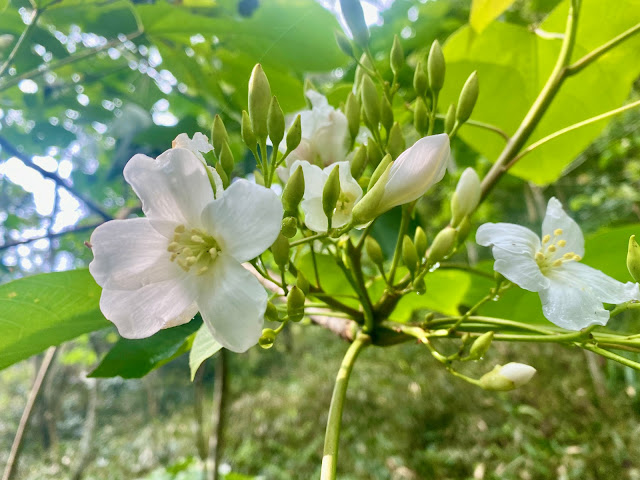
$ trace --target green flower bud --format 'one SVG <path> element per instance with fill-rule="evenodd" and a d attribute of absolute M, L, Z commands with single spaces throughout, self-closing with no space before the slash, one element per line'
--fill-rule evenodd
<path fill-rule="evenodd" d="M 328 219 L 328 229 L 330 229 L 333 215 L 336 205 L 341 193 L 339 173 L 339 169 L 337 166 L 331 170 L 323 189 L 323 193 L 322 202 L 323 210 Z"/>
<path fill-rule="evenodd" d="M 455 245 L 457 232 L 453 227 L 447 226 L 436 235 L 430 248 L 428 254 L 428 259 L 431 264 L 435 263 L 441 260 L 450 254 Z"/>
<path fill-rule="evenodd" d="M 285 125 L 285 121 L 283 112 L 276 97 L 273 96 L 269 105 L 268 118 L 268 122 L 267 122 L 269 137 L 271 139 L 274 149 L 276 149 L 284 137 Z"/>
<path fill-rule="evenodd" d="M 414 244 L 409 236 L 405 235 L 402 242 L 402 258 L 405 265 L 413 276 L 418 267 L 419 263 L 418 255 Z"/>
<path fill-rule="evenodd" d="M 220 163 L 226 174 L 228 178 L 231 178 L 234 167 L 234 158 L 227 141 L 224 141 L 220 155 Z"/>
<path fill-rule="evenodd" d="M 211 137 L 212 139 L 212 144 L 214 148 L 214 151 L 217 157 L 221 156 L 224 143 L 229 141 L 229 137 L 223 122 L 220 116 L 216 114 L 213 121 Z"/>
<path fill-rule="evenodd" d="M 401 69 L 404 63 L 404 52 L 397 35 L 394 35 L 394 39 L 390 55 L 390 66 L 394 76 L 398 76 Z"/>
<path fill-rule="evenodd" d="M 429 117 L 426 105 L 421 97 L 417 97 L 414 106 L 414 126 L 420 135 L 426 135 L 429 125 Z"/>
<path fill-rule="evenodd" d="M 309 282 L 304 275 L 301 270 L 298 270 L 297 273 L 296 285 L 306 296 L 309 292 L 310 286 Z"/>
<path fill-rule="evenodd" d="M 414 290 L 418 295 L 423 295 L 426 291 L 426 284 L 423 276 L 421 276 L 414 281 L 412 285 Z"/>
<path fill-rule="evenodd" d="M 380 99 L 375 85 L 370 77 L 367 74 L 362 81 L 362 100 L 365 114 L 371 125 L 375 130 L 380 122 L 381 112 Z"/>
<path fill-rule="evenodd" d="M 375 167 L 379 164 L 383 157 L 383 153 L 378 145 L 371 137 L 367 143 L 367 155 L 369 164 Z"/>
<path fill-rule="evenodd" d="M 360 111 L 361 107 L 358 101 L 356 96 L 351 91 L 347 98 L 345 105 L 345 115 L 347 119 L 348 127 L 351 138 L 355 140 L 359 132 L 360 126 Z"/>
<path fill-rule="evenodd" d="M 277 238 L 273 244 L 272 243 L 271 249 L 276 265 L 284 272 L 289 262 L 289 241 L 283 234 L 279 234 Z"/>
<path fill-rule="evenodd" d="M 494 369 L 481 377 L 478 384 L 485 390 L 498 391 L 508 391 L 519 387 L 527 383 L 533 376 L 536 372 L 535 368 L 525 364 L 517 363 L 510 363 L 504 366 L 497 365 Z"/>
<path fill-rule="evenodd" d="M 469 119 L 472 113 L 474 107 L 477 100 L 479 89 L 477 71 L 474 71 L 469 77 L 465 83 L 461 91 L 456 112 L 456 119 L 459 123 L 463 123 Z"/>
<path fill-rule="evenodd" d="M 478 360 L 482 358 L 490 348 L 493 339 L 494 333 L 493 331 L 489 331 L 479 336 L 473 343 L 470 349 L 470 352 L 467 359 L 474 360 Z"/>
<path fill-rule="evenodd" d="M 383 96 L 380 104 L 381 108 L 380 115 L 381 115 L 380 120 L 387 133 L 389 133 L 394 121 L 394 116 L 391 104 L 389 102 L 386 97 Z"/>
<path fill-rule="evenodd" d="M 294 121 L 290 127 L 287 133 L 286 141 L 287 151 L 292 151 L 298 147 L 301 141 L 301 116 L 297 115 Z"/>
<path fill-rule="evenodd" d="M 364 225 L 375 219 L 378 214 L 379 205 L 383 198 L 386 184 L 388 179 L 390 170 L 392 165 L 390 163 L 383 173 L 373 186 L 354 207 L 352 211 L 352 220 L 355 225 Z"/>
<path fill-rule="evenodd" d="M 630 274 L 635 281 L 640 281 L 640 247 L 635 239 L 635 235 L 632 235 L 629 240 L 627 259 L 627 266 Z"/>
<path fill-rule="evenodd" d="M 282 235 L 289 239 L 294 237 L 297 232 L 297 222 L 296 218 L 292 216 L 289 216 L 282 219 L 281 230 Z"/>
<path fill-rule="evenodd" d="M 425 232 L 422 227 L 418 226 L 415 231 L 414 238 L 414 242 L 416 249 L 417 254 L 419 258 L 423 258 L 426 253 L 428 244 L 427 241 L 427 237 Z"/>
<path fill-rule="evenodd" d="M 369 70 L 373 70 L 373 66 L 368 56 L 364 53 L 360 56 L 359 64 L 356 68 L 354 79 L 354 86 L 356 87 L 356 91 L 360 90 L 363 77 L 367 75 L 366 70 L 360 67 L 360 64 Z"/>
<path fill-rule="evenodd" d="M 299 165 L 291 175 L 288 180 L 283 190 L 282 197 L 281 196 L 284 211 L 287 216 L 296 216 L 298 206 L 303 197 L 305 189 L 305 181 L 302 166 Z"/>
<path fill-rule="evenodd" d="M 263 70 L 261 65 L 257 64 L 254 68 L 251 75 L 249 83 L 249 92 L 248 96 L 249 112 L 252 128 L 258 140 L 265 141 L 268 135 L 267 121 L 269 108 L 271 101 L 271 89 L 266 75 Z"/>
<path fill-rule="evenodd" d="M 463 218 L 471 214 L 476 208 L 480 200 L 481 194 L 481 185 L 480 180 L 476 172 L 473 168 L 469 167 L 463 171 L 451 200 L 452 222 L 452 226 L 457 226 Z"/>
<path fill-rule="evenodd" d="M 259 345 L 264 349 L 270 349 L 274 344 L 276 336 L 276 332 L 272 329 L 266 328 L 262 330 L 262 334 L 258 341 Z"/>
<path fill-rule="evenodd" d="M 281 320 L 278 313 L 277 309 L 273 303 L 269 301 L 267 304 L 264 316 L 266 320 L 276 322 Z"/>
<path fill-rule="evenodd" d="M 391 155 L 387 154 L 378 165 L 372 175 L 370 179 L 369 183 L 367 187 L 367 191 L 371 190 L 375 184 L 380 178 L 387 168 L 392 163 L 392 159 Z"/>
<path fill-rule="evenodd" d="M 393 159 L 396 159 L 399 155 L 405 151 L 406 147 L 405 139 L 400 126 L 398 122 L 395 122 L 391 128 L 389 132 L 387 147 L 388 152 L 390 153 Z"/>
<path fill-rule="evenodd" d="M 220 161 L 216 163 L 215 168 L 216 171 L 220 177 L 221 180 L 224 188 L 226 189 L 229 185 L 230 183 L 229 178 L 224 169 Z"/>
<path fill-rule="evenodd" d="M 444 124 L 445 133 L 450 135 L 454 128 L 455 123 L 456 119 L 456 108 L 454 104 L 450 104 L 445 117 Z"/>
<path fill-rule="evenodd" d="M 353 36 L 355 43 L 364 50 L 368 49 L 369 37 L 369 31 L 365 19 L 363 10 L 359 0 L 340 0 L 341 11 L 350 30 Z"/>
<path fill-rule="evenodd" d="M 248 148 L 252 151 L 256 151 L 257 139 L 252 129 L 250 118 L 248 113 L 244 109 L 242 112 L 241 134 L 243 141 Z"/>
<path fill-rule="evenodd" d="M 429 84 L 432 91 L 436 93 L 441 90 L 444 84 L 445 72 L 445 59 L 439 43 L 436 39 L 432 45 L 429 54 L 427 64 Z"/>
<path fill-rule="evenodd" d="M 383 253 L 381 248 L 378 242 L 371 236 L 367 236 L 365 239 L 365 249 L 368 256 L 373 263 L 378 266 L 382 266 L 384 259 Z"/>
<path fill-rule="evenodd" d="M 415 92 L 418 97 L 424 97 L 426 94 L 428 86 L 428 78 L 425 72 L 423 61 L 419 61 L 417 65 L 414 73 L 413 84 Z"/>
<path fill-rule="evenodd" d="M 305 296 L 304 292 L 297 286 L 293 286 L 290 290 L 287 296 L 287 313 L 290 321 L 297 322 L 301 320 L 304 316 L 304 312 Z"/>
<path fill-rule="evenodd" d="M 368 176 L 362 176 L 362 177 L 358 179 L 358 183 L 361 188 L 365 191 L 370 181 L 370 177 Z"/>
<path fill-rule="evenodd" d="M 364 171 L 366 167 L 368 158 L 367 157 L 367 150 L 365 146 L 360 146 L 356 151 L 351 161 L 351 174 L 354 179 L 359 179 Z"/>
<path fill-rule="evenodd" d="M 353 48 L 350 41 L 342 31 L 336 30 L 334 33 L 336 41 L 341 51 L 350 57 L 355 58 Z"/>

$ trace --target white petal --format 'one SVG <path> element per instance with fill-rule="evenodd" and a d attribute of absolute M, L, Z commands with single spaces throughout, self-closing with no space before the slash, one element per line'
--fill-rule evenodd
<path fill-rule="evenodd" d="M 305 92 L 305 96 L 311 101 L 312 109 L 320 109 L 324 108 L 329 107 L 328 101 L 326 97 L 318 92 L 314 90 L 310 89 Z"/>
<path fill-rule="evenodd" d="M 247 261 L 259 255 L 272 245 L 280 232 L 283 212 L 280 198 L 271 190 L 242 179 L 233 183 L 225 192 L 223 196 L 209 203 L 202 212 L 202 223 L 207 231 L 211 233 L 219 244 L 223 252 L 232 256 L 239 262 Z"/>
<path fill-rule="evenodd" d="M 289 172 L 291 176 L 300 165 L 303 170 L 303 175 L 305 182 L 305 187 L 304 198 L 322 197 L 324 185 L 328 176 L 321 168 L 304 160 L 297 160 L 292 165 Z"/>
<path fill-rule="evenodd" d="M 535 254 L 541 246 L 539 237 L 533 232 L 527 228 L 519 225 L 507 223 L 486 223 L 479 227 L 476 234 L 476 241 L 479 245 L 486 246 L 495 246 L 513 253 L 525 253 L 534 258 Z"/>
<path fill-rule="evenodd" d="M 303 200 L 300 205 L 304 214 L 304 222 L 307 227 L 314 232 L 323 233 L 327 231 L 328 227 L 328 220 L 324 212 L 322 204 L 322 198 L 317 196 L 315 197 Z"/>
<path fill-rule="evenodd" d="M 480 200 L 481 194 L 481 184 L 477 172 L 472 168 L 470 167 L 464 170 L 456 187 L 455 193 L 457 200 L 457 206 L 461 216 L 469 215 L 477 206 Z"/>
<path fill-rule="evenodd" d="M 192 139 L 190 139 L 187 134 L 183 133 L 178 135 L 172 143 L 172 148 L 184 148 L 190 150 L 195 153 L 207 153 L 213 150 L 213 146 L 209 142 L 207 136 L 199 132 L 195 132 Z"/>
<path fill-rule="evenodd" d="M 354 202 L 356 202 L 362 198 L 363 191 L 360 185 L 353 177 L 351 173 L 351 167 L 349 161 L 342 161 L 336 163 L 324 169 L 328 174 L 334 167 L 333 165 L 337 165 L 339 169 L 339 178 L 341 191 L 346 193 L 355 199 Z"/>
<path fill-rule="evenodd" d="M 525 252 L 516 253 L 494 245 L 492 252 L 495 259 L 494 270 L 500 273 L 506 278 L 524 289 L 535 292 L 548 288 L 550 282 L 541 272 L 535 260 L 529 253 Z"/>
<path fill-rule="evenodd" d="M 515 362 L 511 362 L 501 367 L 500 374 L 512 382 L 517 387 L 521 386 L 529 382 L 536 372 L 535 368 L 529 365 Z"/>
<path fill-rule="evenodd" d="M 449 159 L 450 148 L 449 143 L 449 138 L 445 133 L 422 138 L 398 157 L 392 164 L 381 204 L 388 210 L 394 206 L 408 203 L 421 197 L 432 185 L 441 180 L 444 175 Z"/>
<path fill-rule="evenodd" d="M 348 128 L 348 122 L 345 115 L 341 111 L 333 110 L 328 115 L 324 125 L 319 125 L 313 135 L 311 140 L 314 150 L 320 158 L 322 165 L 326 166 L 345 159 L 348 152 L 349 133 Z"/>
<path fill-rule="evenodd" d="M 592 295 L 600 301 L 613 304 L 618 304 L 633 300 L 640 300 L 640 293 L 638 284 L 630 282 L 624 283 L 618 281 L 608 276 L 599 270 L 593 268 L 581 263 L 573 262 L 568 262 L 557 268 L 552 270 L 551 276 L 560 277 L 567 282 L 579 288 L 592 290 Z"/>
<path fill-rule="evenodd" d="M 202 209 L 214 198 L 212 189 L 204 165 L 191 151 L 180 148 L 174 148 L 165 152 L 155 159 L 139 154 L 134 156 L 127 164 L 124 169 L 125 178 L 142 201 L 142 207 L 145 214 L 150 220 L 168 220 L 198 228 Z"/>
<path fill-rule="evenodd" d="M 195 275 L 184 273 L 182 277 L 151 284 L 135 290 L 115 290 L 103 289 L 100 301 L 100 308 L 106 318 L 115 324 L 121 336 L 128 338 L 147 338 L 166 326 L 174 324 L 184 323 L 187 318 L 192 318 L 197 311 L 194 303 L 197 293 L 194 283 Z"/>
<path fill-rule="evenodd" d="M 144 218 L 136 218 L 124 220 L 115 220 L 104 223 L 95 229 L 91 236 L 92 249 L 94 258 L 89 267 L 91 274 L 100 286 L 107 289 L 131 290 L 140 288 L 151 283 L 163 281 L 180 275 L 181 270 L 176 264 L 170 261 L 170 255 L 167 249 L 169 240 L 154 229 L 149 220 Z"/>
<path fill-rule="evenodd" d="M 543 236 L 549 234 L 552 238 L 556 229 L 561 229 L 563 233 L 560 238 L 566 241 L 566 246 L 563 251 L 568 252 L 572 252 L 582 257 L 584 256 L 584 237 L 580 228 L 576 222 L 570 217 L 566 213 L 563 209 L 561 203 L 553 196 L 548 203 L 546 214 L 543 221 L 542 230 Z"/>
<path fill-rule="evenodd" d="M 217 258 L 211 271 L 203 276 L 207 281 L 200 284 L 200 292 L 197 303 L 204 321 L 215 339 L 226 348 L 235 352 L 243 352 L 257 343 L 262 331 L 264 313 L 267 300 L 267 294 L 256 278 L 232 257 L 223 254 Z"/>

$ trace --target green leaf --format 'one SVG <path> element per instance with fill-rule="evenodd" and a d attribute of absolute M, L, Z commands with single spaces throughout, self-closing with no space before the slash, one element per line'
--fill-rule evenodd
<path fill-rule="evenodd" d="M 472 2 L 469 23 L 475 32 L 480 33 L 494 20 L 504 12 L 516 0 L 472 0 Z"/>
<path fill-rule="evenodd" d="M 141 378 L 151 371 L 165 364 L 189 350 L 193 341 L 191 335 L 195 333 L 202 324 L 201 317 L 197 316 L 191 322 L 175 327 L 162 330 L 150 337 L 136 340 L 120 338 L 89 377 L 112 377 L 119 376 L 123 378 Z"/>
<path fill-rule="evenodd" d="M 195 335 L 189 357 L 189 363 L 191 376 L 191 380 L 193 380 L 198 369 L 202 363 L 223 348 L 213 337 L 206 325 L 202 325 Z"/>
<path fill-rule="evenodd" d="M 72 271 L 49 273 L 23 278 L 0 286 L 0 364 L 1 369 L 44 350 L 50 346 L 57 345 L 83 334 L 112 325 L 102 315 L 99 308 L 100 289 L 86 269 Z"/>
<path fill-rule="evenodd" d="M 3 13 L 6 8 L 7 8 L 9 4 L 9 0 L 0 0 L 0 13 Z"/>
<path fill-rule="evenodd" d="M 444 48 L 447 65 L 447 82 L 441 94 L 441 106 L 457 102 L 459 92 L 466 79 L 474 69 L 479 73 L 480 94 L 471 119 L 497 125 L 510 135 L 514 133 L 548 78 L 559 52 L 569 3 L 565 1 L 534 31 L 524 27 L 500 22 L 492 22 L 479 36 L 469 27 L 464 27 L 451 36 Z M 532 143 L 562 128 L 619 107 L 627 97 L 632 83 L 640 72 L 640 35 L 635 35 L 565 82 L 528 142 Z M 574 131 L 547 143 L 519 161 L 509 172 L 519 177 L 540 184 L 548 184 L 561 176 L 564 170 L 606 126 L 606 122 L 599 122 Z M 592 50 L 640 22 L 640 9 L 636 0 L 620 0 L 613 9 L 608 2 L 597 0 L 583 0 L 581 4 L 578 32 L 573 60 L 577 60 Z M 464 125 L 460 131 L 460 137 L 488 159 L 495 160 L 506 143 L 492 132 Z"/>

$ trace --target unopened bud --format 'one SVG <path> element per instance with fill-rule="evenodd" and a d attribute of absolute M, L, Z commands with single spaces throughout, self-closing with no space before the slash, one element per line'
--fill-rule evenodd
<path fill-rule="evenodd" d="M 383 153 L 378 145 L 371 137 L 367 143 L 367 155 L 369 164 L 375 167 L 379 164 L 383 157 Z"/>
<path fill-rule="evenodd" d="M 338 165 L 331 170 L 323 189 L 323 193 L 322 202 L 323 210 L 328 219 L 328 228 L 331 229 L 331 223 L 334 211 L 341 193 L 339 171 Z"/>
<path fill-rule="evenodd" d="M 414 238 L 414 242 L 416 249 L 417 254 L 419 258 L 423 258 L 425 255 L 428 247 L 426 234 L 422 227 L 418 226 L 415 231 Z"/>
<path fill-rule="evenodd" d="M 337 45 L 338 45 L 341 51 L 350 57 L 355 58 L 353 48 L 350 41 L 342 31 L 336 30 L 334 33 Z"/>
<path fill-rule="evenodd" d="M 287 151 L 292 151 L 296 149 L 299 145 L 301 141 L 302 136 L 301 127 L 301 116 L 297 115 L 294 121 L 290 127 L 287 133 L 286 140 Z"/>
<path fill-rule="evenodd" d="M 220 163 L 226 174 L 228 178 L 231 178 L 234 167 L 234 158 L 227 141 L 224 141 L 220 155 Z"/>
<path fill-rule="evenodd" d="M 481 187 L 480 180 L 476 172 L 473 168 L 469 167 L 463 171 L 451 200 L 452 221 L 451 222 L 452 226 L 457 226 L 463 218 L 471 214 L 476 208 L 480 200 L 481 194 Z"/>
<path fill-rule="evenodd" d="M 279 315 L 277 309 L 273 303 L 269 301 L 268 300 L 264 316 L 266 320 L 274 322 L 280 321 Z"/>
<path fill-rule="evenodd" d="M 304 312 L 305 296 L 304 292 L 297 286 L 293 286 L 290 290 L 287 296 L 287 313 L 290 321 L 297 322 L 301 320 L 304 316 Z"/>
<path fill-rule="evenodd" d="M 365 248 L 366 252 L 370 259 L 375 265 L 380 266 L 384 263 L 384 258 L 382 250 L 378 242 L 371 236 L 367 236 L 365 239 Z"/>
<path fill-rule="evenodd" d="M 360 112 L 361 106 L 353 92 L 350 92 L 347 98 L 345 105 L 345 115 L 347 119 L 348 127 L 351 138 L 355 140 L 359 132 L 360 126 Z"/>
<path fill-rule="evenodd" d="M 409 236 L 405 235 L 402 242 L 402 258 L 405 265 L 412 274 L 414 274 L 418 267 L 419 261 L 415 245 L 414 244 Z"/>
<path fill-rule="evenodd" d="M 426 284 L 423 276 L 421 276 L 415 280 L 412 285 L 414 290 L 418 295 L 423 295 L 426 291 Z"/>
<path fill-rule="evenodd" d="M 400 126 L 398 122 L 395 122 L 391 128 L 388 136 L 387 149 L 391 155 L 393 159 L 396 159 L 399 155 L 405 151 L 406 147 L 405 139 Z"/>
<path fill-rule="evenodd" d="M 441 90 L 444 84 L 445 72 L 445 59 L 439 43 L 436 39 L 432 45 L 429 54 L 427 64 L 429 84 L 432 91 L 437 93 Z"/>
<path fill-rule="evenodd" d="M 365 114 L 374 129 L 376 129 L 380 121 L 381 113 L 380 99 L 377 90 L 373 81 L 367 74 L 362 81 L 362 100 Z"/>
<path fill-rule="evenodd" d="M 470 118 L 478 96 L 479 89 L 477 72 L 475 70 L 469 77 L 465 83 L 461 91 L 456 112 L 456 120 L 462 124 Z"/>
<path fill-rule="evenodd" d="M 380 115 L 380 121 L 384 128 L 387 133 L 389 133 L 394 121 L 394 116 L 391 104 L 384 95 L 380 104 L 381 108 Z"/>
<path fill-rule="evenodd" d="M 281 196 L 284 211 L 287 216 L 296 216 L 298 207 L 303 197 L 305 189 L 305 181 L 302 166 L 299 165 L 290 176 L 283 190 L 282 197 Z"/>
<path fill-rule="evenodd" d="M 243 141 L 248 148 L 252 151 L 256 150 L 257 139 L 254 133 L 251 125 L 251 121 L 248 113 L 243 110 L 242 113 L 241 134 Z"/>
<path fill-rule="evenodd" d="M 394 35 L 394 39 L 390 55 L 390 66 L 394 76 L 398 76 L 401 69 L 404 63 L 404 53 L 398 37 L 397 35 Z"/>
<path fill-rule="evenodd" d="M 503 366 L 498 365 L 491 371 L 482 376 L 479 381 L 479 385 L 485 390 L 500 391 L 508 391 L 519 387 L 529 382 L 536 372 L 537 369 L 525 364 L 511 362 Z"/>
<path fill-rule="evenodd" d="M 341 11 L 350 30 L 353 36 L 355 43 L 364 50 L 368 49 L 369 37 L 369 31 L 365 19 L 363 10 L 359 0 L 340 0 Z"/>
<path fill-rule="evenodd" d="M 387 168 L 392 163 L 392 159 L 391 155 L 387 154 L 380 162 L 374 171 L 370 179 L 369 183 L 367 187 L 367 191 L 371 190 L 375 184 L 380 178 L 381 176 Z"/>
<path fill-rule="evenodd" d="M 431 264 L 435 263 L 441 260 L 450 254 L 455 245 L 457 231 L 453 227 L 447 226 L 436 235 L 430 248 L 428 254 L 428 259 Z"/>
<path fill-rule="evenodd" d="M 285 125 L 285 121 L 283 112 L 276 97 L 273 96 L 269 105 L 268 118 L 268 132 L 274 149 L 276 149 L 284 137 Z"/>
<path fill-rule="evenodd" d="M 267 121 L 269 108 L 271 101 L 271 89 L 266 74 L 259 63 L 254 68 L 251 75 L 249 83 L 249 92 L 248 96 L 249 114 L 253 131 L 259 141 L 265 141 L 268 135 Z"/>
<path fill-rule="evenodd" d="M 414 74 L 413 83 L 414 89 L 418 97 L 424 97 L 426 94 L 428 86 L 428 78 L 425 72 L 423 61 L 419 61 L 416 67 Z"/>
<path fill-rule="evenodd" d="M 361 87 L 361 83 L 364 76 L 368 75 L 362 67 L 364 67 L 370 71 L 373 70 L 373 66 L 368 56 L 364 52 L 360 58 L 355 72 L 354 79 L 354 86 L 359 93 Z"/>
<path fill-rule="evenodd" d="M 456 108 L 454 104 L 450 104 L 445 117 L 444 124 L 445 133 L 450 135 L 454 128 L 456 119 Z"/>
<path fill-rule="evenodd" d="M 298 270 L 297 273 L 296 285 L 306 296 L 309 292 L 310 286 L 309 282 L 304 275 L 301 270 Z"/>
<path fill-rule="evenodd" d="M 354 179 L 359 179 L 364 171 L 366 167 L 367 163 L 367 152 L 365 146 L 360 146 L 356 151 L 351 161 L 351 174 Z"/>
<path fill-rule="evenodd" d="M 364 225 L 375 219 L 380 213 L 379 208 L 385 192 L 385 188 L 392 165 L 390 163 L 378 180 L 373 186 L 362 198 L 354 207 L 352 211 L 352 220 L 355 225 Z"/>
<path fill-rule="evenodd" d="M 296 218 L 292 216 L 289 216 L 282 219 L 281 230 L 282 235 L 289 239 L 294 237 L 297 232 L 297 222 Z"/>
<path fill-rule="evenodd" d="M 229 141 L 229 137 L 223 122 L 220 116 L 216 114 L 213 121 L 211 138 L 212 136 L 212 144 L 214 148 L 214 151 L 217 157 L 221 156 L 224 143 Z"/>
<path fill-rule="evenodd" d="M 426 105 L 421 97 L 417 97 L 414 104 L 414 126 L 420 135 L 426 135 L 429 125 L 429 117 Z"/>
<path fill-rule="evenodd" d="M 273 244 L 272 243 L 271 249 L 276 265 L 284 272 L 289 262 L 289 241 L 286 237 L 281 234 L 280 233 Z"/>
<path fill-rule="evenodd" d="M 492 330 L 481 335 L 475 340 L 470 348 L 468 359 L 473 360 L 478 360 L 482 358 L 486 353 L 489 349 L 492 343 L 494 333 Z"/>
<path fill-rule="evenodd" d="M 638 282 L 640 278 L 640 247 L 635 239 L 635 235 L 632 235 L 629 240 L 627 259 L 627 266 L 630 274 L 634 280 Z"/>
<path fill-rule="evenodd" d="M 230 181 L 228 176 L 220 161 L 216 163 L 215 168 L 216 171 L 220 177 L 220 178 L 225 189 L 230 185 Z"/>
<path fill-rule="evenodd" d="M 263 349 L 267 349 L 271 348 L 274 344 L 276 336 L 276 332 L 272 329 L 268 328 L 263 329 L 261 337 L 259 338 L 258 343 Z"/>

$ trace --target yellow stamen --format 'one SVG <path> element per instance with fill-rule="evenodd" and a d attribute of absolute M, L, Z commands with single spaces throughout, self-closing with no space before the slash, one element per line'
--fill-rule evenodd
<path fill-rule="evenodd" d="M 559 236 L 563 234 L 563 230 L 561 228 L 557 228 L 559 229 L 554 230 L 553 234 L 555 235 L 553 236 Z"/>
<path fill-rule="evenodd" d="M 547 243 L 550 241 L 551 237 L 548 233 L 547 235 L 544 236 L 542 240 L 542 244 L 546 244 Z"/>
<path fill-rule="evenodd" d="M 553 268 L 554 267 L 558 267 L 562 265 L 563 261 L 560 259 L 556 260 L 552 263 Z"/>
<path fill-rule="evenodd" d="M 543 253 L 539 251 L 535 253 L 535 258 L 537 262 L 541 262 L 544 261 L 545 257 Z"/>
<path fill-rule="evenodd" d="M 565 247 L 566 245 L 566 241 L 564 240 L 559 240 L 557 243 L 558 247 Z"/>
<path fill-rule="evenodd" d="M 548 248 L 548 251 L 553 253 L 554 252 L 558 249 L 556 248 L 555 244 L 551 244 Z"/>

